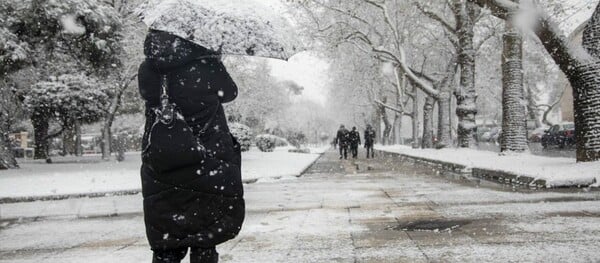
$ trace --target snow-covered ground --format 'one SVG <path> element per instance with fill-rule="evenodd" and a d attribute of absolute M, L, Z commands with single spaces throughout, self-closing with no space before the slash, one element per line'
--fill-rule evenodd
<path fill-rule="evenodd" d="M 551 187 L 570 186 L 574 186 L 588 183 L 595 178 L 597 183 L 593 186 L 600 187 L 600 162 L 584 163 L 576 163 L 575 159 L 565 158 L 554 158 L 530 155 L 531 154 L 517 154 L 499 155 L 498 153 L 469 149 L 461 149 L 451 148 L 438 150 L 434 149 L 413 149 L 407 146 L 399 145 L 387 146 L 377 145 L 375 148 L 379 150 L 397 153 L 412 156 L 454 163 L 464 165 L 470 168 L 476 168 L 496 170 L 508 172 L 522 176 L 527 176 L 545 180 L 547 186 Z"/>
<path fill-rule="evenodd" d="M 130 153 L 124 162 L 102 162 L 98 156 L 54 158 L 54 164 L 47 164 L 42 161 L 33 161 L 23 160 L 20 164 L 22 168 L 15 170 L 0 171 L 0 198 L 16 198 L 95 193 L 130 191 L 140 190 L 141 186 L 139 171 L 141 161 L 138 153 Z M 289 153 L 288 148 L 282 147 L 271 153 L 263 153 L 254 148 L 242 154 L 242 176 L 244 180 L 269 180 L 297 176 L 316 160 L 328 147 L 320 147 L 311 148 L 311 154 Z"/>

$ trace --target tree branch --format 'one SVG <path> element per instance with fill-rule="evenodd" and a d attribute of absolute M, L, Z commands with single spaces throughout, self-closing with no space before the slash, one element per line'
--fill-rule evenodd
<path fill-rule="evenodd" d="M 419 3 L 415 3 L 415 4 L 417 8 L 418 9 L 426 16 L 431 19 L 438 22 L 439 23 L 448 31 L 453 34 L 456 35 L 456 25 L 452 25 L 442 17 L 436 13 L 428 10 Z"/>

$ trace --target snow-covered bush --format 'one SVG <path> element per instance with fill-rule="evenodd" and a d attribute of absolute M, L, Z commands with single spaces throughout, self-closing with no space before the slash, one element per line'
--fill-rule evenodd
<path fill-rule="evenodd" d="M 277 147 L 288 146 L 289 144 L 286 139 L 274 135 L 268 134 L 261 134 L 256 137 L 256 145 L 259 149 L 260 150 L 264 152 L 272 152 L 276 146 Z"/>
<path fill-rule="evenodd" d="M 256 137 L 256 145 L 259 149 L 260 151 L 265 152 L 271 152 L 274 150 L 275 146 L 275 140 L 269 135 L 260 135 Z"/>
<path fill-rule="evenodd" d="M 251 129 L 247 126 L 243 124 L 239 123 L 232 123 L 229 125 L 230 131 L 240 144 L 242 153 L 243 152 L 247 151 L 250 149 L 252 142 L 252 134 Z"/>
<path fill-rule="evenodd" d="M 291 132 L 285 135 L 290 144 L 297 148 L 299 148 L 302 146 L 301 145 L 306 143 L 307 139 L 305 134 L 301 132 Z"/>

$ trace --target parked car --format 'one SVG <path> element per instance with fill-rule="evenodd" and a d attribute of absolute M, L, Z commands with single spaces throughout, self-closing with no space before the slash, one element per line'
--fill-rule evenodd
<path fill-rule="evenodd" d="M 549 129 L 544 134 L 541 139 L 541 143 L 544 148 L 547 148 L 551 146 L 557 146 L 563 148 L 569 146 L 575 145 L 576 142 L 575 137 L 575 127 L 574 123 L 570 122 L 563 123 L 554 125 Z"/>
<path fill-rule="evenodd" d="M 500 136 L 502 133 L 502 129 L 499 127 L 492 127 L 481 133 L 481 136 L 479 136 L 479 141 L 482 142 L 491 142 L 496 143 L 500 142 Z"/>
<path fill-rule="evenodd" d="M 541 142 L 542 138 L 545 133 L 547 129 L 548 128 L 541 127 L 543 128 L 538 128 L 534 130 L 529 133 L 529 142 L 533 142 L 537 143 Z"/>

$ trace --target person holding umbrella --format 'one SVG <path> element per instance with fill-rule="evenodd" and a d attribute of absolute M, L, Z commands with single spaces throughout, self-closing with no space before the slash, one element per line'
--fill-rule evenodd
<path fill-rule="evenodd" d="M 218 262 L 217 245 L 235 237 L 241 229 L 245 213 L 241 175 L 241 158 L 239 145 L 230 133 L 222 104 L 235 100 L 238 89 L 220 59 L 222 54 L 266 57 L 286 60 L 298 51 L 291 28 L 275 9 L 263 6 L 264 1 L 248 0 L 240 1 L 218 0 L 149 0 L 140 6 L 137 12 L 150 29 L 144 44 L 146 59 L 140 67 L 138 76 L 140 93 L 146 104 L 146 125 L 143 142 L 141 177 L 144 200 L 144 216 L 147 237 L 152 250 L 154 263 L 180 262 L 190 249 L 191 263 Z"/>
<path fill-rule="evenodd" d="M 237 86 L 228 74 L 217 53 L 167 32 L 150 30 L 144 44 L 145 61 L 140 65 L 138 78 L 140 93 L 146 104 L 146 125 L 143 144 L 143 149 L 152 149 L 152 141 L 167 136 L 165 132 L 152 132 L 159 124 L 154 109 L 160 106 L 162 91 L 165 87 L 170 102 L 174 103 L 195 137 L 205 149 L 206 155 L 192 162 L 180 163 L 175 161 L 185 159 L 195 153 L 184 153 L 173 156 L 161 156 L 161 151 L 184 152 L 185 149 L 177 149 L 177 143 L 172 144 L 175 149 L 166 149 L 170 146 L 144 151 L 141 171 L 143 187 L 145 223 L 147 236 L 152 250 L 154 263 L 180 262 L 190 249 L 191 262 L 218 262 L 218 254 L 215 247 L 219 244 L 233 238 L 239 233 L 244 218 L 245 208 L 241 178 L 241 163 L 240 146 L 230 133 L 222 105 L 235 99 L 237 95 Z"/>
<path fill-rule="evenodd" d="M 300 43 L 289 39 L 291 30 L 285 29 L 289 26 L 273 9 L 262 6 L 262 1 L 250 0 L 237 1 L 223 0 L 148 0 L 135 11 L 150 28 L 144 44 L 145 61 L 140 65 L 138 77 L 140 93 L 146 104 L 146 123 L 143 141 L 141 176 L 144 201 L 144 216 L 147 237 L 153 253 L 153 263 L 180 262 L 190 250 L 191 263 L 214 263 L 219 261 L 216 246 L 233 238 L 240 232 L 245 214 L 244 192 L 241 177 L 241 162 L 240 145 L 230 132 L 222 104 L 233 101 L 237 96 L 237 87 L 221 61 L 221 55 L 259 56 L 286 60 L 299 50 L 289 43 Z"/>

